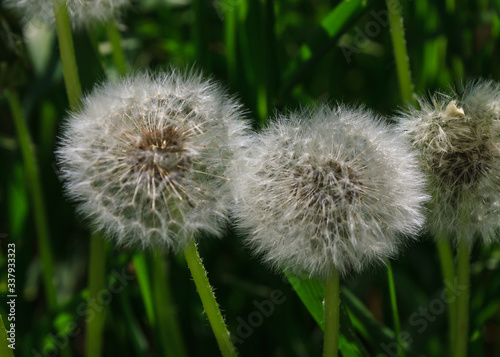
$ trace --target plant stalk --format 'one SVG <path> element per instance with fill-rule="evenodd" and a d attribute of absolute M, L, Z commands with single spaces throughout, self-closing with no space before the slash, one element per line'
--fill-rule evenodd
<path fill-rule="evenodd" d="M 324 284 L 324 346 L 323 357 L 338 357 L 339 326 L 340 298 L 339 289 L 339 276 L 337 270 L 334 268 L 332 274 L 325 279 Z"/>
<path fill-rule="evenodd" d="M 168 265 L 163 254 L 156 252 L 152 262 L 154 303 L 155 307 L 157 329 L 159 336 L 159 341 L 163 349 L 163 356 L 175 356 L 182 357 L 187 356 L 186 350 L 183 341 L 179 326 L 180 326 L 173 306 L 173 300 L 170 293 L 170 287 L 168 273 Z"/>
<path fill-rule="evenodd" d="M 193 241 L 185 248 L 184 253 L 199 295 L 216 339 L 222 354 L 225 357 L 236 357 L 237 355 L 236 350 L 231 340 L 230 335 L 216 300 L 211 286 L 208 279 L 207 274 L 200 257 L 195 243 Z"/>
<path fill-rule="evenodd" d="M 16 129 L 23 160 L 26 178 L 32 200 L 35 222 L 35 226 L 37 233 L 37 243 L 40 254 L 42 275 L 47 304 L 51 312 L 55 311 L 57 307 L 57 301 L 56 290 L 53 282 L 54 272 L 52 249 L 50 243 L 50 238 L 49 227 L 46 212 L 40 175 L 32 141 L 17 94 L 11 90 L 5 89 L 5 93 L 12 112 L 12 115 Z"/>
<path fill-rule="evenodd" d="M 395 337 L 396 342 L 398 346 L 398 354 L 400 357 L 404 357 L 405 355 L 404 351 L 404 347 L 401 340 L 401 333 L 399 313 L 398 311 L 397 302 L 396 292 L 393 273 L 391 263 L 387 260 L 387 272 L 389 289 L 393 321 Z"/>
<path fill-rule="evenodd" d="M 438 251 L 442 274 L 443 276 L 444 286 L 447 296 L 454 296 L 455 293 L 453 288 L 455 284 L 455 268 L 453 260 L 453 255 L 449 239 L 445 234 L 441 234 L 435 237 L 436 241 L 436 246 Z M 453 356 L 453 350 L 456 344 L 456 338 L 455 338 L 457 318 L 457 299 L 455 298 L 448 303 L 448 320 L 450 355 Z"/>
<path fill-rule="evenodd" d="M 60 50 L 61 60 L 68 98 L 71 109 L 77 109 L 81 103 L 82 91 L 78 71 L 74 48 L 69 15 L 65 1 L 57 0 L 53 0 L 53 4 L 55 17 L 58 41 Z"/>
<path fill-rule="evenodd" d="M 391 35 L 396 63 L 399 82 L 402 98 L 405 102 L 409 102 L 412 100 L 414 88 L 412 80 L 404 32 L 403 21 L 401 13 L 401 8 L 402 6 L 399 1 L 386 0 L 389 16 Z"/>
<path fill-rule="evenodd" d="M 106 259 L 105 242 L 102 236 L 97 233 L 93 233 L 90 238 L 91 242 L 90 247 L 89 276 L 89 292 L 88 301 L 97 301 L 100 292 L 104 291 L 106 288 Z M 86 356 L 91 357 L 100 357 L 102 354 L 102 337 L 105 319 L 105 314 L 106 310 L 104 306 L 99 310 L 87 318 L 86 341 Z"/>

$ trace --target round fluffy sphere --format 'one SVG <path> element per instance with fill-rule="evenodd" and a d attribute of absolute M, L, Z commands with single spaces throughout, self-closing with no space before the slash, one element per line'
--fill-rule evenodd
<path fill-rule="evenodd" d="M 186 246 L 199 229 L 215 235 L 221 233 L 221 224 L 226 220 L 230 190 L 226 172 L 231 163 L 234 150 L 242 139 L 247 126 L 239 118 L 241 114 L 240 104 L 225 94 L 215 83 L 202 80 L 199 75 L 184 75 L 174 72 L 153 76 L 144 74 L 104 84 L 85 99 L 83 109 L 78 113 L 72 114 L 65 127 L 61 147 L 56 151 L 68 194 L 79 202 L 79 211 L 91 218 L 97 229 L 101 229 L 116 237 L 118 244 L 168 247 L 178 250 Z"/>
<path fill-rule="evenodd" d="M 404 236 L 416 233 L 424 221 L 421 205 L 427 198 L 423 188 L 425 180 L 417 167 L 416 159 L 401 135 L 394 133 L 368 110 L 339 107 L 332 109 L 324 104 L 312 111 L 297 112 L 280 118 L 254 139 L 253 143 L 239 152 L 233 174 L 239 202 L 236 213 L 240 226 L 250 232 L 248 243 L 273 266 L 298 274 L 307 274 L 311 276 L 327 276 L 334 268 L 342 274 L 361 270 L 367 265 L 395 255 L 406 240 Z"/>
<path fill-rule="evenodd" d="M 430 209 L 429 226 L 431 231 L 438 236 L 444 233 L 454 239 L 466 239 L 470 245 L 479 234 L 484 243 L 490 243 L 497 236 L 500 220 L 500 84 L 489 80 L 479 80 L 468 83 L 457 93 L 449 95 L 437 93 L 430 99 L 422 99 L 419 108 L 411 107 L 398 118 L 402 129 L 420 153 L 422 167 L 428 173 L 432 195 Z"/>
<path fill-rule="evenodd" d="M 72 26 L 76 28 L 84 28 L 87 26 L 106 21 L 119 16 L 123 9 L 131 5 L 131 0 L 59 0 L 66 4 L 69 13 Z M 5 7 L 11 8 L 19 13 L 23 18 L 25 22 L 35 21 L 47 24 L 51 24 L 55 23 L 54 14 L 53 0 L 4 0 Z"/>

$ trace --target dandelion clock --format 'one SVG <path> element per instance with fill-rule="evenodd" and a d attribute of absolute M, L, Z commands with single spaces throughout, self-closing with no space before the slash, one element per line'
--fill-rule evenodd
<path fill-rule="evenodd" d="M 289 114 L 280 118 L 254 139 L 253 143 L 239 152 L 234 171 L 234 180 L 239 202 L 236 211 L 240 227 L 249 232 L 247 244 L 271 266 L 296 274 L 324 278 L 325 337 L 324 356 L 337 356 L 338 347 L 339 275 L 360 271 L 370 265 L 395 255 L 408 240 L 409 236 L 417 232 L 423 223 L 422 203 L 428 198 L 423 190 L 425 179 L 418 169 L 416 159 L 402 136 L 392 131 L 369 111 L 340 106 L 332 109 L 324 104 L 314 109 Z"/>
<path fill-rule="evenodd" d="M 500 86 L 496 81 L 480 79 L 466 83 L 462 88 L 450 94 L 437 93 L 430 99 L 423 98 L 417 107 L 411 107 L 399 116 L 400 128 L 411 141 L 420 154 L 421 167 L 428 173 L 432 199 L 430 203 L 429 230 L 435 236 L 442 263 L 444 279 L 448 281 L 447 290 L 452 281 L 463 290 L 449 307 L 449 320 L 452 354 L 459 357 L 467 355 L 468 331 L 470 250 L 476 240 L 488 245 L 498 240 L 500 213 Z M 456 281 L 454 266 L 449 242 L 453 242 L 457 249 Z"/>
<path fill-rule="evenodd" d="M 77 202 L 77 210 L 92 222 L 96 230 L 104 231 L 117 245 L 141 248 L 161 248 L 184 252 L 199 291 L 205 289 L 210 290 L 205 296 L 211 298 L 210 302 L 202 301 L 212 324 L 212 312 L 217 325 L 225 326 L 215 301 L 194 242 L 201 231 L 215 236 L 220 235 L 227 217 L 230 192 L 227 170 L 232 164 L 233 152 L 244 141 L 245 123 L 240 119 L 242 112 L 238 102 L 224 93 L 215 82 L 203 80 L 197 73 L 182 74 L 174 70 L 170 73 L 157 75 L 141 74 L 103 84 L 86 98 L 80 111 L 71 115 L 65 127 L 61 145 L 57 153 L 67 194 Z M 229 355 L 233 355 L 234 351 L 227 330 L 216 336 Z"/>
<path fill-rule="evenodd" d="M 271 265 L 294 273 L 315 276 L 325 276 L 335 270 L 342 274 L 361 271 L 366 266 L 394 255 L 406 241 L 405 237 L 416 233 L 424 222 L 421 206 L 427 197 L 423 191 L 424 179 L 417 166 L 416 158 L 400 135 L 392 131 L 369 111 L 342 107 L 332 109 L 323 105 L 311 111 L 304 111 L 281 117 L 254 140 L 250 146 L 239 153 L 234 179 L 240 201 L 237 210 L 240 226 L 250 231 L 247 242 Z"/>

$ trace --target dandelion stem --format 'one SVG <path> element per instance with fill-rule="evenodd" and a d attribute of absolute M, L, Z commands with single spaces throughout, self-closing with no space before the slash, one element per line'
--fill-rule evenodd
<path fill-rule="evenodd" d="M 403 19 L 401 13 L 401 5 L 399 2 L 395 2 L 391 0 L 386 0 L 389 15 L 392 43 L 393 41 L 393 48 L 396 62 L 399 81 L 403 101 L 410 102 L 412 99 L 414 89 L 411 74 L 403 26 Z"/>
<path fill-rule="evenodd" d="M 57 33 L 59 44 L 61 59 L 69 104 L 72 109 L 76 109 L 80 104 L 82 93 L 74 49 L 69 16 L 65 1 L 57 0 L 53 0 L 54 12 L 55 16 Z"/>
<path fill-rule="evenodd" d="M 457 298 L 457 319 L 455 340 L 456 344 L 454 352 L 454 357 L 463 357 L 467 356 L 467 349 L 469 338 L 468 331 L 469 315 L 470 272 L 470 248 L 467 241 L 464 237 L 461 237 L 458 244 L 457 253 L 458 260 L 457 267 L 458 288 L 460 288 L 460 293 Z"/>
<path fill-rule="evenodd" d="M 445 288 L 448 296 L 454 296 L 455 294 L 453 288 L 455 284 L 455 270 L 451 246 L 448 237 L 442 234 L 436 237 L 436 244 L 439 256 L 443 278 Z M 455 346 L 455 338 L 457 315 L 457 299 L 452 299 L 448 304 L 448 316 L 450 347 L 450 356 L 454 355 L 452 350 Z"/>
<path fill-rule="evenodd" d="M 340 308 L 339 285 L 339 277 L 337 269 L 333 269 L 332 274 L 325 279 L 324 284 L 324 346 L 323 357 L 331 356 L 335 357 L 338 356 L 339 326 L 339 312 Z"/>
<path fill-rule="evenodd" d="M 184 253 L 199 295 L 222 354 L 224 357 L 237 356 L 236 350 L 231 340 L 230 335 L 216 300 L 208 279 L 206 270 L 205 270 L 197 249 L 196 245 L 193 241 L 185 248 Z"/>
<path fill-rule="evenodd" d="M 170 287 L 168 275 L 168 265 L 166 260 L 164 254 L 157 252 L 153 258 L 153 291 L 154 297 L 157 327 L 160 342 L 163 348 L 163 355 L 168 356 L 177 356 L 182 357 L 187 356 L 182 337 L 179 327 L 179 323 L 175 312 L 173 308 L 173 303 L 170 291 Z"/>
<path fill-rule="evenodd" d="M 397 342 L 400 357 L 405 357 L 404 351 L 404 347 L 401 342 L 401 332 L 399 314 L 397 305 L 397 301 L 396 292 L 392 267 L 389 261 L 387 259 L 387 272 L 389 289 L 391 305 L 393 320 L 394 329 L 396 344 Z"/>
<path fill-rule="evenodd" d="M 42 274 L 45 293 L 49 310 L 55 312 L 57 305 L 56 289 L 53 283 L 54 271 L 52 251 L 50 244 L 50 237 L 48 224 L 40 176 L 33 145 L 19 100 L 16 93 L 5 88 L 5 94 L 9 103 L 17 133 L 20 148 L 23 156 L 24 168 L 28 186 L 32 197 L 34 218 L 38 241 L 38 248 L 40 253 Z"/>
<path fill-rule="evenodd" d="M 107 31 L 108 37 L 111 43 L 113 60 L 115 65 L 116 69 L 121 76 L 125 75 L 127 71 L 127 64 L 122 44 L 121 39 L 120 33 L 117 26 L 116 21 L 112 20 L 107 23 Z"/>
<path fill-rule="evenodd" d="M 89 301 L 97 301 L 99 293 L 105 289 L 106 281 L 105 245 L 105 241 L 98 232 L 91 235 L 89 271 Z M 105 317 L 105 309 L 103 309 L 95 314 L 94 318 L 88 319 L 86 337 L 86 356 L 91 357 L 97 357 L 101 356 L 102 350 L 102 332 L 104 327 Z"/>

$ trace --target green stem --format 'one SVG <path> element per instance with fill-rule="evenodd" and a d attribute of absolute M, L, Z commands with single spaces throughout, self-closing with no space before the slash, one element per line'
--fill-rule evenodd
<path fill-rule="evenodd" d="M 389 289 L 391 306 L 392 310 L 394 330 L 396 342 L 398 346 L 399 356 L 404 357 L 405 356 L 404 351 L 404 347 L 401 342 L 401 333 L 399 313 L 398 311 L 397 302 L 396 292 L 393 274 L 392 267 L 389 261 L 387 261 L 387 272 Z"/>
<path fill-rule="evenodd" d="M 163 356 L 177 356 L 182 357 L 187 356 L 181 333 L 179 328 L 179 324 L 173 302 L 170 292 L 170 287 L 168 273 L 168 266 L 166 261 L 164 255 L 157 252 L 153 258 L 152 262 L 153 266 L 152 270 L 153 274 L 153 290 L 157 325 L 157 330 L 159 333 L 159 339 L 163 349 Z"/>
<path fill-rule="evenodd" d="M 401 13 L 401 9 L 402 5 L 398 1 L 386 0 L 388 8 L 392 41 L 393 43 L 393 48 L 396 62 L 399 81 L 403 101 L 411 102 L 414 89 L 411 74 L 404 33 L 403 20 Z"/>
<path fill-rule="evenodd" d="M 453 288 L 455 284 L 455 268 L 453 260 L 453 256 L 450 242 L 448 236 L 441 234 L 436 237 L 436 244 L 439 255 L 444 284 L 444 288 L 447 296 L 456 296 Z M 456 341 L 455 337 L 457 317 L 457 299 L 453 298 L 448 304 L 448 323 L 450 344 L 449 342 L 450 350 L 450 355 L 453 356 L 453 349 L 455 346 Z"/>
<path fill-rule="evenodd" d="M 125 75 L 127 71 L 127 64 L 123 48 L 121 41 L 121 37 L 116 23 L 113 19 L 107 23 L 107 29 L 108 37 L 111 43 L 113 60 L 116 68 L 118 72 L 121 76 Z"/>
<path fill-rule="evenodd" d="M 95 233 L 91 235 L 89 271 L 89 290 L 88 301 L 96 301 L 100 292 L 102 292 L 106 287 L 105 241 L 100 234 Z M 101 356 L 102 350 L 102 334 L 104 326 L 106 309 L 103 307 L 101 310 L 93 311 L 92 315 L 87 318 L 86 349 L 86 356 L 91 357 L 97 357 Z"/>
<path fill-rule="evenodd" d="M 469 339 L 468 331 L 469 317 L 469 304 L 470 282 L 470 248 L 464 237 L 459 237 L 459 241 L 457 251 L 458 262 L 457 263 L 457 287 L 460 291 L 457 298 L 457 313 L 456 336 L 455 334 L 456 342 L 456 346 L 454 352 L 454 357 L 463 357 L 467 356 L 467 350 Z"/>
<path fill-rule="evenodd" d="M 65 1 L 57 0 L 53 0 L 53 4 L 58 38 L 63 71 L 69 103 L 72 109 L 76 109 L 80 104 L 82 93 L 78 72 L 71 30 L 69 15 Z"/>
<path fill-rule="evenodd" d="M 49 228 L 47 219 L 40 175 L 32 142 L 25 120 L 19 100 L 15 92 L 6 89 L 5 94 L 10 106 L 23 158 L 25 174 L 32 198 L 34 215 L 38 241 L 38 246 L 40 254 L 42 274 L 47 303 L 50 311 L 55 312 L 57 305 L 56 290 L 53 283 L 54 271 L 52 251 L 50 244 L 50 239 Z"/>
<path fill-rule="evenodd" d="M 230 335 L 216 300 L 211 286 L 208 279 L 206 270 L 204 268 L 195 243 L 193 241 L 185 248 L 184 253 L 199 295 L 216 339 L 222 354 L 224 357 L 237 356 L 236 350 L 231 340 Z"/>
<path fill-rule="evenodd" d="M 324 282 L 324 347 L 323 356 L 328 357 L 332 356 L 334 357 L 338 356 L 339 326 L 339 313 L 340 309 L 339 286 L 339 276 L 335 268 L 331 275 L 326 278 Z"/>

